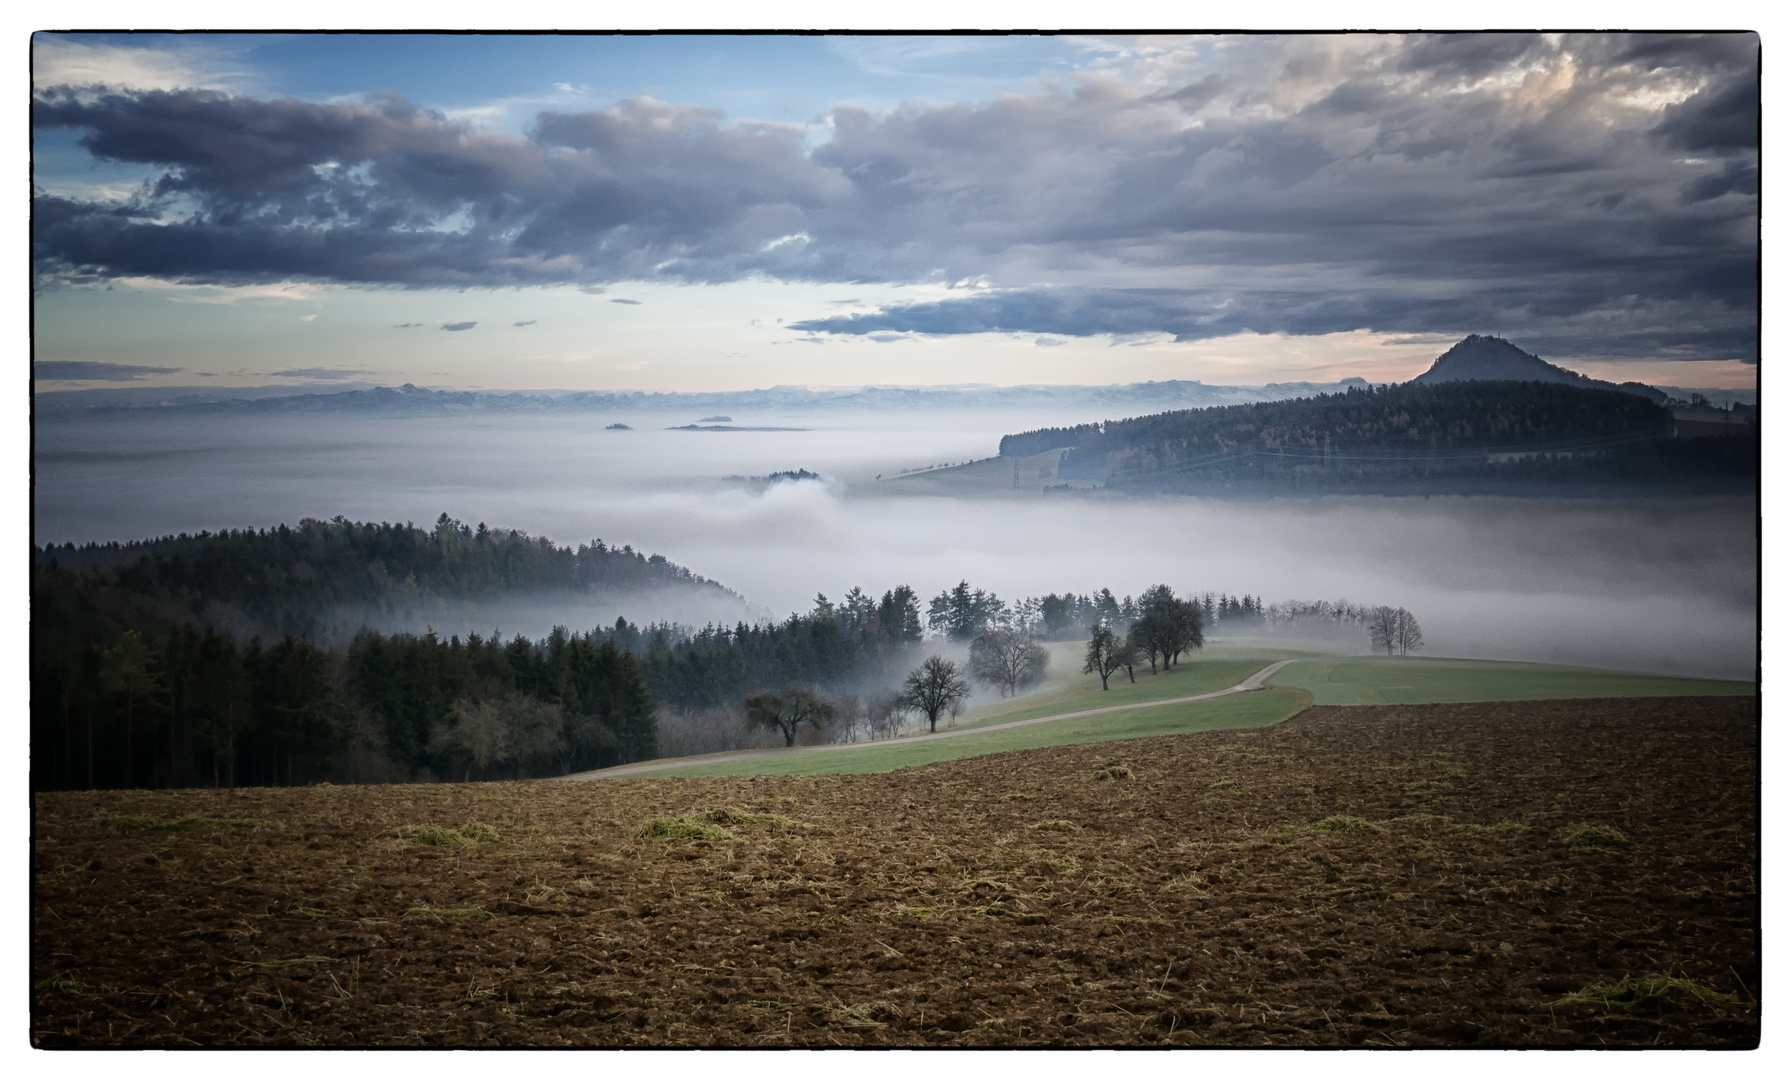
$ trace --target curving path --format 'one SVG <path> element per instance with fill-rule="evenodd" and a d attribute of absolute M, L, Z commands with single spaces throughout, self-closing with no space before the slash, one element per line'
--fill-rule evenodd
<path fill-rule="evenodd" d="M 586 780 L 630 776 L 664 770 L 778 755 L 823 753 L 844 750 L 861 750 L 878 745 L 908 744 L 973 735 L 1043 723 L 1139 709 L 1195 702 L 1264 688 L 1265 680 L 1295 660 L 1289 659 L 1269 664 L 1233 687 L 1197 695 L 1105 707 L 1025 719 L 986 726 L 912 736 L 876 743 L 845 743 L 806 747 L 748 751 L 616 767 L 557 778 L 561 780 Z"/>

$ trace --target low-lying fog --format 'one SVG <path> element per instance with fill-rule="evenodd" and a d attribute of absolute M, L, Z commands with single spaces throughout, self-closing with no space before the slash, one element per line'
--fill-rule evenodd
<path fill-rule="evenodd" d="M 976 499 L 858 493 L 879 474 L 994 455 L 1000 434 L 1099 416 L 959 414 L 803 415 L 732 417 L 737 426 L 789 426 L 809 431 L 667 431 L 704 417 L 484 416 L 469 418 L 173 417 L 41 422 L 37 429 L 35 542 L 109 540 L 335 517 L 432 523 L 439 513 L 578 543 L 595 538 L 663 554 L 780 615 L 810 606 L 817 591 L 836 599 L 854 583 L 877 593 L 906 581 L 926 598 L 964 578 L 1005 598 L 1063 590 L 1135 593 L 1160 580 L 1176 589 L 1407 606 L 1421 621 L 1429 654 L 1514 659 L 1741 678 L 1754 674 L 1757 576 L 1754 503 L 1746 500 L 1697 501 L 1362 497 L 1236 502 L 1180 497 L 1137 499 L 1062 496 Z M 588 628 L 597 613 L 509 606 L 502 611 L 503 630 L 537 634 L 558 621 Z M 755 487 L 723 479 L 805 468 L 830 481 Z M 623 613 L 637 623 L 683 613 L 643 609 Z M 617 418 L 636 430 L 604 431 Z"/>

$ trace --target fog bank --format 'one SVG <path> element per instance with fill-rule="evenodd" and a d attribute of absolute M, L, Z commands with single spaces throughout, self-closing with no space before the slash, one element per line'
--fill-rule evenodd
<path fill-rule="evenodd" d="M 734 424 L 808 428 L 782 432 L 663 431 L 701 416 L 626 417 L 636 431 L 603 431 L 609 417 L 140 419 L 40 423 L 37 430 L 36 542 L 133 539 L 174 532 L 294 523 L 306 517 L 432 522 L 439 512 L 579 544 L 596 538 L 662 554 L 780 614 L 809 608 L 817 591 L 836 599 L 853 584 L 875 592 L 906 582 L 927 598 L 963 578 L 1008 599 L 1055 590 L 1137 592 L 1159 580 L 1177 589 L 1407 606 L 1423 623 L 1428 654 L 1513 659 L 1728 677 L 1752 677 L 1755 661 L 1756 548 L 1753 501 L 1338 497 L 1234 502 L 1189 497 L 972 499 L 849 494 L 848 485 L 909 468 L 992 456 L 1001 433 L 1098 417 L 1043 414 L 733 415 Z M 557 622 L 580 629 L 615 620 L 693 619 L 650 597 L 601 608 L 524 604 L 466 615 L 470 628 L 537 634 Z M 801 468 L 829 479 L 756 488 L 724 479 Z"/>

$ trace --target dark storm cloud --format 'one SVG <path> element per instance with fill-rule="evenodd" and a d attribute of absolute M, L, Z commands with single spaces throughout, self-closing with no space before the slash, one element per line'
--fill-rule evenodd
<path fill-rule="evenodd" d="M 994 292 L 798 325 L 823 332 L 1171 334 L 1183 340 L 1248 330 L 1316 333 L 1367 328 L 1423 334 L 1495 329 L 1586 355 L 1639 357 L 1752 355 L 1757 214 L 1757 36 L 1491 34 L 1237 40 L 1225 57 L 1182 62 L 1183 77 L 1148 88 L 1087 74 L 1050 89 L 973 104 L 913 104 L 882 114 L 845 104 L 830 111 L 831 136 L 810 150 L 797 126 L 725 123 L 717 111 L 636 98 L 590 113 L 543 112 L 526 136 L 486 132 L 386 95 L 355 104 L 265 100 L 208 92 L 52 88 L 33 102 L 36 127 L 72 129 L 95 159 L 149 166 L 160 176 L 135 202 L 103 205 L 49 193 L 33 205 L 37 264 L 42 275 L 155 277 L 227 283 L 295 279 L 419 287 L 575 284 L 592 293 L 615 281 L 727 282 L 748 277 L 841 282 L 980 282 Z"/>
<path fill-rule="evenodd" d="M 85 361 L 37 361 L 32 365 L 35 379 L 49 381 L 135 381 L 150 375 L 172 374 L 184 369 Z"/>
<path fill-rule="evenodd" d="M 472 329 L 478 324 L 474 321 L 466 321 L 462 322 L 442 323 L 440 329 L 450 332 L 460 332 Z"/>

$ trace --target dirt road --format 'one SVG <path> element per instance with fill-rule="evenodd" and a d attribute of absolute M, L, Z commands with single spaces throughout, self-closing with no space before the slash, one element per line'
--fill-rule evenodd
<path fill-rule="evenodd" d="M 1266 680 L 1294 660 L 1282 660 L 1268 665 L 1232 687 L 1203 694 L 1076 711 L 985 726 L 901 738 L 889 742 L 905 745 L 921 742 L 992 732 L 1044 723 L 1140 709 L 1196 702 L 1263 688 Z M 865 743 L 842 743 L 818 746 L 736 752 L 695 758 L 674 759 L 616 767 L 560 777 L 561 780 L 585 780 L 623 777 L 663 770 L 773 756 L 866 749 Z"/>

